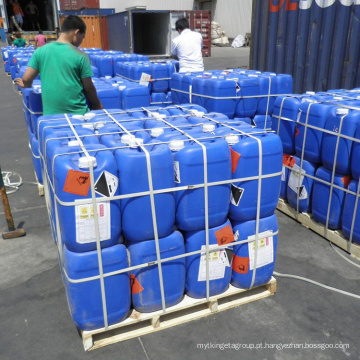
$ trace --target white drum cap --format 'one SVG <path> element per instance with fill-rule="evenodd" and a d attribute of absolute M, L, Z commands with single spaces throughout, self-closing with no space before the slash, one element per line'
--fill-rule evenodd
<path fill-rule="evenodd" d="M 94 169 L 97 165 L 97 161 L 95 157 L 91 156 L 89 157 L 80 157 L 79 160 L 79 168 L 83 168 L 82 169 L 86 168 L 90 168 L 91 163 Z"/>
<path fill-rule="evenodd" d="M 171 151 L 178 151 L 184 148 L 185 147 L 184 142 L 185 141 L 179 140 L 174 140 L 169 143 L 169 147 Z"/>
<path fill-rule="evenodd" d="M 134 136 L 131 136 L 129 140 L 129 141 L 128 145 L 132 148 L 136 148 L 138 145 L 142 145 L 143 143 L 143 139 L 139 138 L 135 138 Z"/>
<path fill-rule="evenodd" d="M 202 129 L 204 133 L 209 133 L 214 131 L 215 129 L 215 125 L 213 124 L 203 124 Z"/>
<path fill-rule="evenodd" d="M 150 136 L 156 138 L 158 137 L 164 133 L 164 129 L 162 128 L 152 128 L 151 131 L 150 135 L 152 135 Z"/>
<path fill-rule="evenodd" d="M 225 137 L 225 139 L 228 143 L 229 145 L 233 145 L 239 142 L 239 136 L 235 135 L 229 135 Z"/>
<path fill-rule="evenodd" d="M 84 115 L 84 120 L 86 121 L 90 120 L 96 116 L 96 114 L 91 112 L 87 113 Z"/>
<path fill-rule="evenodd" d="M 339 115 L 347 115 L 349 113 L 349 109 L 342 108 L 338 108 L 336 111 L 336 114 Z"/>
<path fill-rule="evenodd" d="M 72 140 L 68 142 L 68 146 L 71 147 L 79 146 L 80 145 L 78 140 Z"/>
<path fill-rule="evenodd" d="M 131 138 L 132 139 L 136 138 L 133 135 L 125 134 L 121 136 L 121 142 L 127 145 L 130 145 Z"/>

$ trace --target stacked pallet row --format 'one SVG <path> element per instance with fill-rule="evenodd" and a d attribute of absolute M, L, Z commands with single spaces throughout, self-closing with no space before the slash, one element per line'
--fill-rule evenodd
<path fill-rule="evenodd" d="M 274 213 L 280 189 L 282 147 L 278 135 L 257 130 L 241 120 L 231 120 L 222 114 L 210 113 L 195 104 L 177 107 L 132 109 L 126 112 L 118 110 L 88 112 L 84 117 L 59 115 L 40 117 L 38 123 L 39 150 L 45 182 L 46 195 L 54 238 L 58 246 L 64 270 L 64 279 L 72 315 L 77 326 L 83 330 L 91 330 L 122 321 L 129 315 L 130 305 L 139 312 L 151 312 L 176 305 L 186 295 L 195 298 L 221 295 L 230 285 L 244 289 L 265 284 L 270 278 L 275 266 L 278 227 Z M 259 176 L 263 189 L 258 196 Z M 273 189 L 271 197 L 266 190 L 269 186 Z M 102 300 L 102 293 L 106 299 L 106 308 Z M 129 253 L 130 264 L 127 259 L 126 248 Z M 89 281 L 95 276 L 98 281 Z"/>
<path fill-rule="evenodd" d="M 34 52 L 34 47 L 30 46 L 26 48 L 21 48 L 5 47 L 1 48 L 2 53 L 2 57 L 4 65 L 4 71 L 9 74 L 10 74 L 13 80 L 19 75 L 24 73 L 26 69 L 26 66 L 31 57 Z"/>
<path fill-rule="evenodd" d="M 360 210 L 358 206 L 360 165 L 359 166 L 360 146 L 360 93 L 357 88 L 351 91 L 339 90 L 332 90 L 320 93 L 307 93 L 303 95 L 295 95 L 278 97 L 274 105 L 272 126 L 274 131 L 279 134 L 283 144 L 284 152 L 281 198 L 288 201 L 289 205 L 299 212 L 310 213 L 314 220 L 324 225 L 325 229 L 336 230 L 342 230 L 343 235 L 351 242 L 360 244 Z"/>
<path fill-rule="evenodd" d="M 150 62 L 147 56 L 135 54 L 124 54 L 119 51 L 99 51 L 99 49 L 83 49 L 89 55 L 92 65 L 98 69 L 98 76 L 107 78 L 112 77 L 121 77 L 122 79 L 146 86 L 149 88 L 151 104 L 171 104 L 170 80 L 173 73 L 179 71 L 179 65 L 177 61 L 170 60 L 162 61 L 154 61 Z"/>
<path fill-rule="evenodd" d="M 170 81 L 173 74 L 179 72 L 179 65 L 178 61 L 169 60 L 165 61 L 158 61 L 152 62 L 146 61 L 124 62 L 117 62 L 115 66 L 115 75 L 125 79 L 148 87 L 150 94 L 150 100 L 152 105 L 171 104 L 172 100 Z"/>
<path fill-rule="evenodd" d="M 292 91 L 292 77 L 286 74 L 264 73 L 252 70 L 237 70 L 216 70 L 198 73 L 176 73 L 172 75 L 171 83 L 172 99 L 174 104 L 178 104 L 190 102 L 201 106 L 212 112 L 219 112 L 225 114 L 230 118 L 239 117 L 248 117 L 254 120 L 255 115 L 271 115 L 274 102 L 277 96 L 283 94 L 290 94 Z"/>

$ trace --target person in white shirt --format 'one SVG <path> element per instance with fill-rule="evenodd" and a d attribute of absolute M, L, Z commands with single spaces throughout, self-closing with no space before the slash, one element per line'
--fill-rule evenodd
<path fill-rule="evenodd" d="M 202 53 L 203 39 L 201 34 L 197 32 L 191 31 L 189 28 L 189 22 L 185 17 L 176 21 L 175 26 L 176 30 L 179 32 L 179 36 L 172 41 L 172 45 L 171 54 L 173 58 L 178 59 L 180 64 L 180 68 L 179 72 L 197 72 L 204 71 L 204 66 L 203 62 Z"/>

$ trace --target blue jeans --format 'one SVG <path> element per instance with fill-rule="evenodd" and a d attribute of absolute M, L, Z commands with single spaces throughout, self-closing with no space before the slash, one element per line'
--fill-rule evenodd
<path fill-rule="evenodd" d="M 21 15 L 22 14 L 17 14 L 16 16 L 15 14 L 15 19 L 16 21 L 19 25 L 23 23 L 23 19 Z"/>

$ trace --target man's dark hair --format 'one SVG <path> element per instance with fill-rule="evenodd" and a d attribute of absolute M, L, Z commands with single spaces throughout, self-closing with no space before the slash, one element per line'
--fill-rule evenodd
<path fill-rule="evenodd" d="M 41 34 L 43 33 L 40 29 L 38 33 Z"/>
<path fill-rule="evenodd" d="M 71 31 L 79 29 L 79 32 L 83 34 L 86 32 L 86 25 L 84 21 L 78 16 L 74 15 L 68 15 L 63 22 L 61 27 L 61 31 L 62 33 Z"/>
<path fill-rule="evenodd" d="M 182 19 L 177 20 L 175 24 L 175 27 L 176 31 L 183 31 L 184 29 L 188 29 L 189 27 L 189 23 L 187 19 L 186 18 L 182 18 Z"/>

